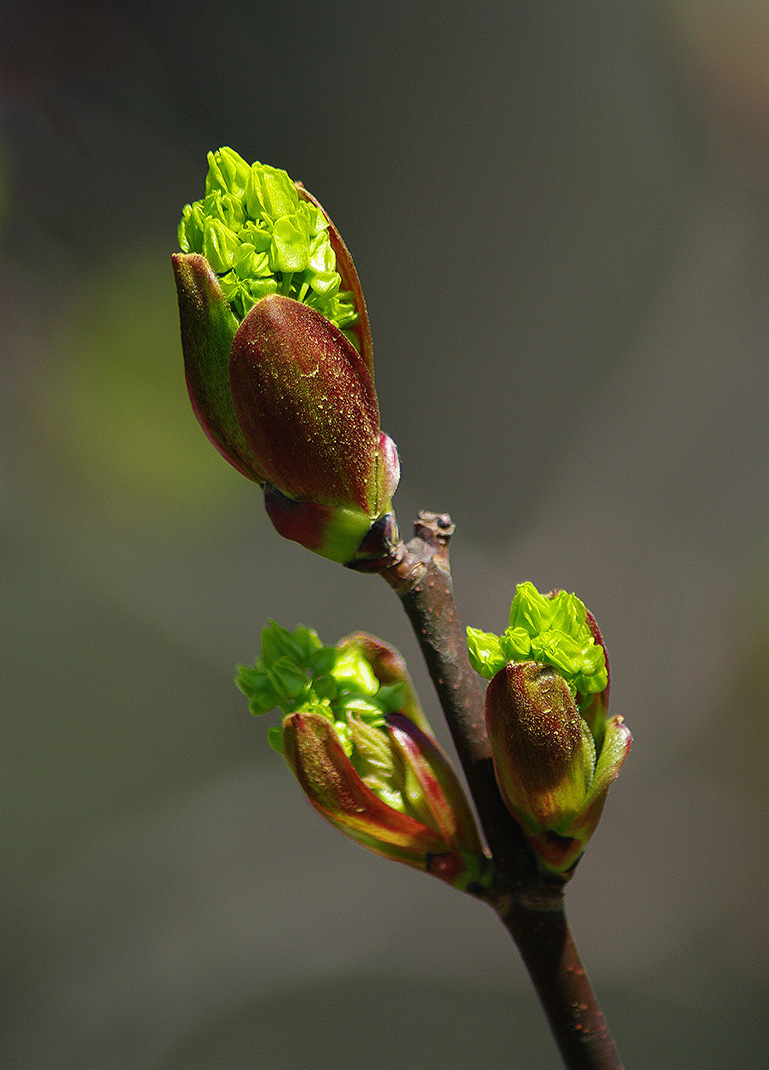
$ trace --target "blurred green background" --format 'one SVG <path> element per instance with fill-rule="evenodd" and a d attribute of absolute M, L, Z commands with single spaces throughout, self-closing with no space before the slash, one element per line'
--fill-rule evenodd
<path fill-rule="evenodd" d="M 206 150 L 228 144 L 246 157 L 284 167 L 323 201 L 355 256 L 372 317 L 383 428 L 399 443 L 404 475 L 395 503 L 404 528 L 419 508 L 450 511 L 458 526 L 451 553 L 458 599 L 466 623 L 501 629 L 516 581 L 577 591 L 597 616 L 612 653 L 613 705 L 634 731 L 634 748 L 568 896 L 574 930 L 628 1065 L 651 1070 L 767 1066 L 769 751 L 769 313 L 769 2 L 726 0 L 571 2 L 176 3 L 6 1 L 0 10 L 0 538 L 2 542 L 0 1065 L 11 1070 L 239 1070 L 558 1067 L 556 1054 L 518 958 L 492 914 L 440 884 L 359 850 L 312 814 L 232 684 L 235 663 L 253 659 L 265 620 L 314 625 L 327 642 L 362 627 L 396 644 L 407 657 L 434 726 L 440 719 L 405 619 L 386 585 L 318 560 L 272 533 L 256 491 L 210 449 L 188 409 L 169 257 L 182 204 L 202 195 Z"/>

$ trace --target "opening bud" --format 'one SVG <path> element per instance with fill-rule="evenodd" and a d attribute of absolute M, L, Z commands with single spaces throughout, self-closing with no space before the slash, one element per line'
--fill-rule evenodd
<path fill-rule="evenodd" d="M 360 632 L 341 641 L 336 647 L 323 647 L 315 633 L 303 628 L 292 634 L 274 624 L 262 634 L 262 656 L 253 667 L 240 669 L 238 683 L 251 700 L 251 711 L 260 713 L 276 704 L 285 714 L 282 725 L 270 730 L 270 742 L 281 751 L 313 807 L 341 831 L 376 853 L 435 875 L 455 887 L 483 898 L 491 884 L 491 864 L 482 847 L 474 818 L 457 775 L 430 732 L 399 653 L 380 640 Z"/>
<path fill-rule="evenodd" d="M 609 669 L 604 644 L 595 621 L 576 596 L 558 592 L 543 596 L 529 583 L 518 586 L 511 608 L 509 629 L 500 637 L 468 628 L 468 646 L 472 667 L 491 680 L 486 692 L 486 720 L 497 782 L 506 805 L 521 826 L 544 869 L 563 874 L 572 870 L 597 826 L 608 791 L 628 753 L 631 737 L 620 717 L 608 718 Z"/>
<path fill-rule="evenodd" d="M 279 533 L 332 560 L 355 567 L 387 557 L 398 539 L 391 501 L 400 475 L 395 444 L 380 430 L 369 323 L 357 272 L 340 236 L 318 202 L 284 172 L 258 163 L 251 166 L 227 147 L 210 154 L 205 198 L 185 207 L 178 234 L 182 252 L 172 257 L 176 277 L 187 382 L 194 412 L 211 442 L 240 472 L 264 486 L 267 511 Z"/>

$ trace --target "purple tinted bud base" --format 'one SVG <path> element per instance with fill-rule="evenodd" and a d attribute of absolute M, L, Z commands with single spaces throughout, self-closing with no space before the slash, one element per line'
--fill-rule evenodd
<path fill-rule="evenodd" d="M 336 506 L 307 501 L 297 501 L 287 496 L 270 483 L 264 483 L 265 508 L 277 532 L 285 538 L 297 542 L 309 550 L 352 569 L 363 571 L 376 571 L 391 554 L 398 542 L 398 532 L 394 516 L 388 512 L 373 521 L 361 510 L 343 506 Z"/>

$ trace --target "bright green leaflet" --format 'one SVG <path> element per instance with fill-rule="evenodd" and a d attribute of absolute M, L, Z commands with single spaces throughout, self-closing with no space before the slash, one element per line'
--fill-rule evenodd
<path fill-rule="evenodd" d="M 341 648 L 323 646 L 315 630 L 301 627 L 292 633 L 272 622 L 261 634 L 261 656 L 253 666 L 239 666 L 236 679 L 237 685 L 248 698 L 251 713 L 260 715 L 277 707 L 285 715 L 300 711 L 320 713 L 333 723 L 349 758 L 354 747 L 348 715 L 352 715 L 357 722 L 383 730 L 385 714 L 401 710 L 405 696 L 401 684 L 382 686 L 362 652 L 353 645 Z M 270 744 L 282 754 L 281 726 L 269 730 Z"/>
<path fill-rule="evenodd" d="M 358 318 L 351 292 L 341 290 L 341 277 L 336 269 L 336 257 L 329 239 L 327 220 L 316 206 L 300 199 L 296 187 L 286 172 L 257 162 L 251 166 L 229 147 L 208 154 L 209 169 L 203 199 L 185 206 L 177 234 L 182 252 L 203 254 L 215 272 L 233 312 L 240 321 L 261 297 L 278 292 L 311 306 L 344 331 L 354 325 Z M 355 343 L 353 331 L 347 336 Z"/>
<path fill-rule="evenodd" d="M 385 714 L 403 710 L 405 688 L 400 684 L 380 685 L 369 662 L 358 647 L 352 644 L 340 648 L 323 646 L 315 630 L 299 627 L 292 633 L 271 621 L 262 633 L 261 656 L 253 666 L 239 666 L 236 682 L 248 698 L 251 712 L 260 715 L 276 707 L 285 715 L 300 712 L 320 714 L 332 723 L 346 754 L 365 783 L 388 805 L 402 812 L 411 812 L 413 808 L 401 762 L 396 760 L 390 738 L 385 728 Z M 278 753 L 283 753 L 282 726 L 275 726 L 268 731 L 269 742 Z"/>
<path fill-rule="evenodd" d="M 552 666 L 565 678 L 573 692 L 588 695 L 603 691 L 607 685 L 608 677 L 604 650 L 594 639 L 588 625 L 585 605 L 574 595 L 561 592 L 552 599 L 539 593 L 532 583 L 526 582 L 518 586 L 510 609 L 510 625 L 500 637 L 471 628 L 467 629 L 469 658 L 473 668 L 489 680 L 508 663 L 532 660 Z"/>

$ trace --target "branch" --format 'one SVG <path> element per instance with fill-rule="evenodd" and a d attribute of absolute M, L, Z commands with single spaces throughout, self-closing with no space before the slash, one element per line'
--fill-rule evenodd
<path fill-rule="evenodd" d="M 498 875 L 490 902 L 515 941 L 533 981 L 567 1070 L 622 1070 L 619 1057 L 577 951 L 563 908 L 563 879 L 543 875 L 519 827 L 506 808 L 498 790 L 485 728 L 484 695 L 477 675 L 469 665 L 465 634 L 457 615 L 448 557 L 449 543 L 455 527 L 447 515 L 421 512 L 415 524 L 415 538 L 406 545 L 401 543 L 380 573 L 401 599 L 420 645 L 455 744 Z"/>

